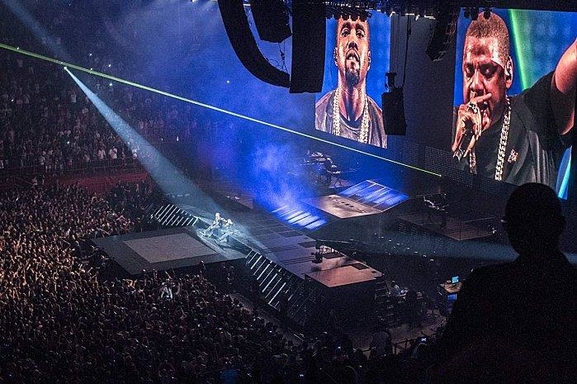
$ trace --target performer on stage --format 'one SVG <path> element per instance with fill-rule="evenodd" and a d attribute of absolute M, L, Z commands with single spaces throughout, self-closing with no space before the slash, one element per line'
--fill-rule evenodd
<path fill-rule="evenodd" d="M 228 237 L 233 231 L 233 221 L 230 219 L 226 219 L 221 216 L 219 212 L 217 212 L 213 221 L 209 227 L 201 233 L 205 237 L 210 237 L 215 239 L 220 242 L 226 240 L 228 243 Z"/>
<path fill-rule="evenodd" d="M 210 226 L 203 232 L 204 237 L 209 237 L 213 236 L 214 232 L 221 227 L 226 220 L 222 218 L 219 212 L 216 212 L 215 215 L 214 219 Z"/>

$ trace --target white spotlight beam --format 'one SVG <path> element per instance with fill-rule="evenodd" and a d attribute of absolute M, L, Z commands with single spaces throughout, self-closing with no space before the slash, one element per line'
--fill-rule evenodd
<path fill-rule="evenodd" d="M 170 196 L 180 194 L 182 195 L 187 194 L 193 195 L 198 203 L 198 207 L 202 209 L 204 215 L 211 217 L 216 212 L 224 212 L 218 205 L 155 148 L 136 131 L 72 73 L 67 67 L 66 71 L 96 107 L 105 119 L 123 140 L 132 152 L 137 154 L 139 160 L 162 190 Z"/>

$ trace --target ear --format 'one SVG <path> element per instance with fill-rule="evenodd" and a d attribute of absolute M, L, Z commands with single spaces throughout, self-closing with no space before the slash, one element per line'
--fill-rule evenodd
<path fill-rule="evenodd" d="M 371 51 L 368 51 L 368 68 L 370 68 L 371 62 Z"/>
<path fill-rule="evenodd" d="M 512 86 L 514 70 L 513 62 L 511 56 L 508 56 L 507 62 L 506 62 L 504 70 L 505 74 L 505 80 L 506 88 L 508 89 Z"/>

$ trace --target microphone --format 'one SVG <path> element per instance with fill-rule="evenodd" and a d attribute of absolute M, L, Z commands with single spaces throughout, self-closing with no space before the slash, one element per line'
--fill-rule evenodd
<path fill-rule="evenodd" d="M 465 131 L 461 138 L 458 148 L 453 152 L 453 158 L 457 163 L 461 161 L 464 156 L 467 149 L 473 137 L 473 131 L 471 122 L 465 122 Z"/>
<path fill-rule="evenodd" d="M 457 163 L 461 161 L 464 156 L 467 149 L 474 135 L 473 130 L 473 122 L 469 120 L 462 120 L 465 125 L 465 131 L 461 138 L 459 145 L 457 149 L 453 154 L 453 158 Z M 469 102 L 467 106 L 467 110 L 471 111 L 475 114 L 481 113 L 479 111 L 484 111 L 487 107 L 486 103 L 478 104 L 480 105 L 470 102 Z"/>

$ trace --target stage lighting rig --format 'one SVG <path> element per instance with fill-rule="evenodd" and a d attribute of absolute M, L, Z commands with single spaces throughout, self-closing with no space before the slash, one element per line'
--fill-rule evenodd
<path fill-rule="evenodd" d="M 394 13 L 401 15 L 413 15 L 419 18 L 424 17 L 434 19 L 439 7 L 439 0 L 418 0 L 414 1 L 400 0 L 366 0 L 362 1 L 348 0 L 317 0 L 324 6 L 327 19 L 335 18 L 336 19 L 342 18 L 354 20 L 359 19 L 363 21 L 371 17 L 371 12 L 379 11 L 389 16 Z M 287 5 L 290 9 L 293 3 L 288 0 Z M 312 4 L 316 0 L 310 0 Z"/>
<path fill-rule="evenodd" d="M 328 1 L 325 6 L 327 18 L 329 19 L 333 17 L 336 19 L 342 18 L 346 19 L 350 19 L 354 21 L 358 19 L 362 21 L 366 21 L 371 15 L 368 11 L 368 9 L 372 9 L 368 2 L 359 2 L 337 1 Z"/>
<path fill-rule="evenodd" d="M 371 11 L 379 11 L 389 16 L 394 13 L 398 15 L 411 15 L 435 19 L 441 9 L 449 7 L 455 7 L 464 9 L 466 18 L 472 17 L 476 19 L 481 11 L 484 17 L 489 15 L 491 9 L 498 8 L 507 8 L 514 4 L 515 8 L 526 9 L 537 9 L 560 10 L 574 11 L 574 2 L 569 1 L 561 2 L 544 2 L 540 0 L 461 0 L 459 1 L 451 0 L 336 0 L 306 0 L 312 4 L 320 4 L 324 5 L 327 11 L 327 19 L 333 17 L 337 18 L 341 15 L 348 14 L 350 18 L 353 14 L 348 11 L 352 9 L 365 12 L 370 16 Z M 293 0 L 281 0 L 286 3 L 288 8 L 291 8 Z M 336 14 L 330 12 L 336 9 Z M 345 13 L 338 13 L 341 9 Z M 250 0 L 243 0 L 247 2 Z"/>

